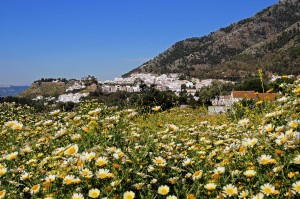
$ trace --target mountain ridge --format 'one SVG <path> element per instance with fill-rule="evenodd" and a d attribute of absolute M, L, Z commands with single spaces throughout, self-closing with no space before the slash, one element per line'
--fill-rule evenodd
<path fill-rule="evenodd" d="M 243 77 L 255 75 L 257 69 L 261 68 L 268 73 L 276 73 L 281 74 L 285 73 L 294 74 L 300 74 L 300 66 L 299 64 L 300 58 L 297 54 L 300 49 L 300 32 L 300 3 L 295 0 L 283 0 L 274 5 L 264 9 L 252 17 L 237 22 L 204 36 L 200 37 L 190 38 L 177 42 L 168 49 L 142 65 L 123 75 L 125 77 L 133 73 L 155 73 L 159 74 L 170 73 L 181 73 L 187 76 L 191 76 L 205 78 L 221 78 L 234 80 Z"/>

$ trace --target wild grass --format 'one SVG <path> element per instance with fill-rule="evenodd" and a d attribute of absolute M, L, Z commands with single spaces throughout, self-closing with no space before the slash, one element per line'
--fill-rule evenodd
<path fill-rule="evenodd" d="M 133 109 L 120 110 L 116 107 L 108 107 L 94 101 L 84 102 L 75 112 L 65 112 L 57 110 L 47 113 L 36 114 L 32 108 L 11 103 L 0 104 L 0 198 L 120 198 L 165 198 L 169 199 L 194 198 L 295 198 L 300 197 L 300 132 L 300 120 L 299 116 L 300 106 L 300 84 L 298 79 L 292 84 L 282 84 L 284 91 L 275 101 L 259 101 L 251 107 L 237 104 L 230 116 L 224 115 L 208 115 L 204 109 L 176 108 L 163 112 L 156 106 L 151 113 L 139 113 Z"/>

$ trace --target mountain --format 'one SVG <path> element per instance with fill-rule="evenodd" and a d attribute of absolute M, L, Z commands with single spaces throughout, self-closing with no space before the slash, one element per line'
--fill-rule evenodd
<path fill-rule="evenodd" d="M 288 74 L 300 74 L 300 0 L 281 0 L 280 2 L 261 11 L 254 16 L 250 18 L 245 19 L 202 37 L 190 38 L 178 42 L 151 60 L 123 75 L 125 77 L 133 73 L 154 73 L 158 74 L 173 73 L 181 73 L 186 76 L 190 76 L 202 78 L 219 78 L 235 80 L 248 76 L 256 75 L 258 69 L 263 69 L 265 73 Z"/>
<path fill-rule="evenodd" d="M 22 92 L 28 88 L 30 86 L 17 86 L 1 87 L 0 85 L 0 97 L 15 96 L 19 95 Z"/>

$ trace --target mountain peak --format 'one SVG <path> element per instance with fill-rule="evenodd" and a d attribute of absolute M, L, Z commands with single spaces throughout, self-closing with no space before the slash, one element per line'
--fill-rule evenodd
<path fill-rule="evenodd" d="M 299 34 L 300 30 L 299 24 L 300 20 L 300 2 L 296 0 L 282 0 L 276 4 L 260 11 L 255 16 L 242 20 L 202 37 L 190 38 L 177 42 L 168 49 L 137 68 L 124 75 L 125 76 L 135 73 L 139 73 L 143 72 L 160 74 L 167 73 L 181 73 L 187 76 L 191 76 L 203 78 L 222 78 L 234 80 L 248 76 L 256 75 L 258 67 L 268 73 L 287 74 L 300 74 L 300 68 L 299 64 L 300 58 Z"/>

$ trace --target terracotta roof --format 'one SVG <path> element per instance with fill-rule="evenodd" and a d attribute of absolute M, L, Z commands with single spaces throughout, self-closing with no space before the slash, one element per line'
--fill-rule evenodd
<path fill-rule="evenodd" d="M 278 94 L 276 93 L 257 93 L 254 91 L 232 91 L 232 96 L 233 98 L 248 99 L 262 99 L 271 100 L 275 100 L 275 99 Z"/>
<path fill-rule="evenodd" d="M 257 96 L 255 92 L 256 91 L 232 91 L 232 97 L 235 98 L 251 99 L 253 99 L 257 98 Z"/>
<path fill-rule="evenodd" d="M 275 100 L 275 99 L 278 94 L 276 93 L 258 93 L 258 98 L 260 99 Z"/>

